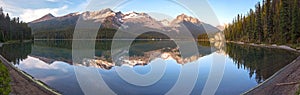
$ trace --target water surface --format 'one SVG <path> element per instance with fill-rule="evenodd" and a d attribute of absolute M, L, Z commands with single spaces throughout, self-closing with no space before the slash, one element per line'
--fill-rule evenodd
<path fill-rule="evenodd" d="M 85 65 L 85 67 L 97 69 L 109 87 L 117 94 L 163 94 L 172 88 L 178 79 L 181 68 L 189 64 L 201 64 L 194 66 L 199 66 L 199 72 L 197 82 L 191 94 L 201 94 L 211 68 L 214 56 L 224 56 L 226 59 L 224 75 L 216 93 L 218 95 L 238 95 L 254 87 L 268 78 L 296 58 L 298 54 L 286 50 L 265 48 L 227 43 L 224 49 L 213 46 L 206 42 L 198 42 L 199 55 L 190 55 L 192 56 L 184 59 L 189 61 L 181 61 L 178 48 L 173 41 L 135 41 L 132 45 L 129 51 L 129 59 L 134 60 L 138 60 L 138 63 L 132 65 L 132 69 L 139 74 L 147 74 L 151 69 L 150 64 L 156 58 L 149 58 L 151 54 L 157 53 L 157 55 L 164 54 L 168 54 L 173 57 L 178 57 L 178 59 L 166 59 L 165 61 L 167 68 L 162 78 L 156 83 L 147 87 L 133 85 L 120 78 L 116 72 L 116 66 L 106 65 L 102 65 L 105 63 L 112 63 L 112 59 L 110 56 L 110 49 L 111 41 L 105 40 L 107 41 L 96 41 L 95 59 L 88 59 L 93 60 L 89 65 Z M 72 64 L 72 41 L 61 40 L 45 41 L 41 40 L 27 43 L 9 44 L 5 44 L 0 49 L 0 54 L 13 63 L 18 68 L 24 71 L 32 76 L 36 79 L 40 80 L 60 92 L 67 95 L 82 95 L 83 93 L 76 79 L 76 76 L 74 70 L 75 65 Z"/>

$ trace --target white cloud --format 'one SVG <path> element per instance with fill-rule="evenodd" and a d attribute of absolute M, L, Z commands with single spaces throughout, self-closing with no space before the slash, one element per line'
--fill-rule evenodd
<path fill-rule="evenodd" d="M 52 2 L 58 2 L 60 0 L 47 0 L 45 1 Z"/>
<path fill-rule="evenodd" d="M 72 2 L 68 0 L 43 0 L 45 1 L 57 3 L 62 2 L 64 2 L 64 6 L 53 8 L 47 8 L 50 7 L 54 7 L 51 5 L 47 6 L 45 5 L 44 7 L 38 8 L 25 7 L 25 8 L 21 6 L 18 6 L 19 3 L 16 3 L 3 0 L 0 0 L 0 7 L 3 7 L 5 15 L 7 13 L 9 14 L 11 18 L 14 17 L 19 17 L 20 19 L 21 20 L 25 22 L 29 22 L 39 18 L 49 13 L 50 13 L 56 16 L 60 16 L 64 14 L 68 11 L 70 11 L 71 10 L 67 7 L 70 6 Z M 27 1 L 30 2 L 31 0 Z M 41 3 L 44 4 L 46 3 Z"/>
<path fill-rule="evenodd" d="M 41 78 L 38 80 L 43 80 L 43 82 L 47 83 L 57 79 L 55 76 L 48 76 Z"/>
<path fill-rule="evenodd" d="M 58 8 L 50 8 L 34 9 L 24 9 L 21 14 L 20 17 L 20 19 L 26 22 L 29 22 L 39 18 L 45 15 L 46 14 L 50 13 L 54 15 L 59 15 L 59 12 L 64 10 L 68 8 L 68 7 L 66 4 L 65 6 Z"/>
<path fill-rule="evenodd" d="M 62 2 L 69 4 L 75 4 L 71 1 L 67 0 L 46 0 L 46 1 L 55 3 Z"/>
<path fill-rule="evenodd" d="M 60 70 L 58 71 L 63 72 L 65 73 L 70 72 L 68 68 L 71 68 L 72 66 L 64 62 L 58 61 L 56 61 L 50 64 L 46 63 L 43 61 L 39 59 L 34 57 L 28 56 L 28 58 L 20 62 L 22 63 L 17 67 L 22 67 L 22 69 L 38 69 L 53 70 Z"/>
<path fill-rule="evenodd" d="M 28 56 L 28 58 L 22 61 L 20 65 L 18 66 L 23 68 L 26 69 L 35 69 L 33 68 L 44 69 L 53 70 L 58 69 L 58 67 L 51 65 L 48 64 L 40 60 L 40 59 Z"/>
<path fill-rule="evenodd" d="M 5 2 L 1 0 L 0 1 L 0 7 L 3 7 L 4 8 L 4 12 L 10 12 L 8 13 L 17 12 L 18 10 L 22 10 L 22 9 L 8 4 Z"/>

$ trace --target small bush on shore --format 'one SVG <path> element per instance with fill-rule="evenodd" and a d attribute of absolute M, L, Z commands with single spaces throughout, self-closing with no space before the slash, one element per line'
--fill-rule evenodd
<path fill-rule="evenodd" d="M 298 91 L 294 94 L 296 95 L 300 95 L 300 84 L 298 87 Z"/>
<path fill-rule="evenodd" d="M 1 61 L 0 62 L 0 95 L 8 95 L 11 91 L 10 83 L 11 79 L 10 79 L 8 70 L 7 69 Z"/>

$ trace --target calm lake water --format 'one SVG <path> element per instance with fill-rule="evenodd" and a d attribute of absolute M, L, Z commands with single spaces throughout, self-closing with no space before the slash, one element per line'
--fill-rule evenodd
<path fill-rule="evenodd" d="M 151 69 L 150 65 L 145 65 L 155 59 L 156 56 L 150 56 L 151 54 L 155 54 L 159 55 L 166 54 L 175 58 L 176 59 L 166 59 L 166 69 L 165 73 L 157 83 L 146 87 L 139 86 L 131 84 L 120 78 L 116 72 L 116 67 L 120 67 L 112 65 L 112 58 L 110 58 L 110 51 L 111 41 L 97 41 L 95 48 L 95 58 L 89 61 L 91 65 L 86 65 L 85 67 L 97 69 L 102 76 L 107 85 L 117 94 L 128 94 L 132 95 L 137 94 L 163 94 L 169 91 L 176 82 L 179 76 L 180 69 L 188 64 L 197 63 L 202 63 L 199 65 L 194 65 L 199 67 L 199 72 L 197 81 L 191 94 L 201 94 L 213 63 L 212 61 L 214 56 L 224 56 L 226 59 L 224 74 L 220 84 L 216 92 L 217 95 L 238 95 L 254 87 L 268 78 L 296 58 L 298 54 L 285 50 L 277 49 L 273 49 L 243 45 L 233 44 L 227 43 L 225 48 L 218 48 L 206 42 L 198 42 L 199 55 L 189 57 L 191 58 L 180 59 L 179 51 L 176 45 L 173 41 L 135 41 L 131 46 L 129 53 L 129 59 L 133 60 L 137 60 L 135 64 L 127 64 L 131 65 L 134 71 L 140 74 L 147 74 Z M 74 69 L 75 65 L 72 64 L 72 41 L 63 41 L 59 40 L 51 41 L 41 41 L 43 40 L 26 43 L 10 44 L 6 44 L 1 47 L 0 50 L 1 55 L 14 64 L 18 68 L 24 71 L 32 76 L 36 79 L 40 80 L 61 93 L 67 95 L 82 95 L 83 93 L 77 81 Z"/>

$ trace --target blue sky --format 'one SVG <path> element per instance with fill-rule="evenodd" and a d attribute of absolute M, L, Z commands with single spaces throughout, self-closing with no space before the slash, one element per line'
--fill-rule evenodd
<path fill-rule="evenodd" d="M 262 0 L 208 0 L 210 4 L 218 18 L 221 24 L 222 23 L 228 23 L 232 22 L 233 18 L 239 14 L 241 13 L 246 14 L 251 8 L 253 9 L 257 3 L 258 2 L 262 2 Z"/>
<path fill-rule="evenodd" d="M 88 10 L 99 10 L 108 6 L 104 6 L 113 2 L 110 0 L 92 0 L 94 1 L 88 0 L 0 0 L 0 6 L 4 8 L 4 11 L 8 13 L 12 16 L 16 16 L 20 17 L 22 21 L 28 22 L 37 19 L 42 16 L 48 13 L 51 13 L 56 16 L 60 16 L 65 15 L 69 13 L 76 12 L 80 12 Z M 139 12 L 143 12 L 157 14 L 166 14 L 165 17 L 161 16 L 161 19 L 169 17 L 173 18 L 182 13 L 190 15 L 192 14 L 190 13 L 180 6 L 170 2 L 169 0 L 130 0 L 132 1 L 123 3 L 113 10 L 117 11 L 128 12 L 134 11 Z M 219 24 L 230 23 L 235 16 L 240 13 L 247 13 L 250 8 L 254 8 L 255 4 L 262 0 L 208 0 L 209 4 L 218 18 Z M 188 0 L 184 0 L 188 3 L 194 3 L 194 1 Z M 199 4 L 199 10 L 203 9 Z M 119 2 L 123 0 L 114 0 Z M 201 18 L 200 19 L 202 22 Z"/>

